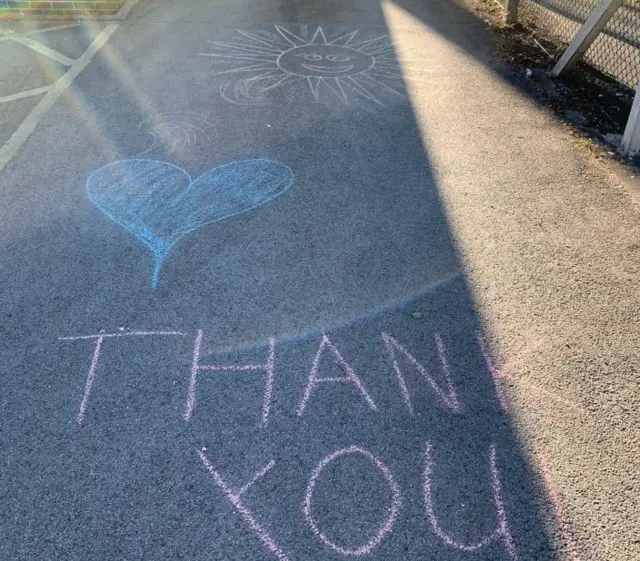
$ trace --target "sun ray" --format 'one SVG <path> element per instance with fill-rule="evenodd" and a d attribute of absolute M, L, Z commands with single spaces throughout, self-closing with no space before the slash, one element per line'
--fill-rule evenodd
<path fill-rule="evenodd" d="M 265 38 L 265 39 L 279 44 L 283 43 L 283 39 L 279 33 L 275 29 L 275 24 L 273 28 L 269 27 L 269 29 L 257 29 L 253 31 L 253 34 Z"/>
<path fill-rule="evenodd" d="M 258 54 L 267 54 L 271 55 L 276 56 L 282 53 L 282 50 L 261 47 L 248 44 L 230 43 L 221 42 L 217 41 L 208 41 L 207 42 L 215 46 L 224 48 L 228 49 L 245 51 L 252 52 Z"/>
<path fill-rule="evenodd" d="M 276 60 L 274 57 L 261 55 L 244 55 L 238 54 L 208 53 L 199 53 L 199 56 L 204 56 L 208 57 L 226 59 L 236 61 L 253 61 L 267 63 L 271 62 L 274 67 L 276 66 Z"/>
<path fill-rule="evenodd" d="M 403 70 L 404 66 L 400 64 L 382 62 L 376 61 L 376 62 L 372 68 L 372 70 L 375 69 L 384 69 L 390 71 L 395 71 L 400 72 Z"/>
<path fill-rule="evenodd" d="M 279 68 L 278 67 L 274 67 L 269 70 L 255 76 L 256 78 L 271 77 L 276 77 L 288 75 Z"/>
<path fill-rule="evenodd" d="M 328 44 L 339 45 L 344 46 L 348 46 L 354 38 L 357 35 L 358 31 L 353 31 L 335 39 L 329 42 Z"/>
<path fill-rule="evenodd" d="M 426 71 L 431 71 L 431 68 L 426 68 L 422 65 L 416 65 L 419 63 L 423 62 L 423 59 L 401 60 L 381 60 L 376 58 L 375 66 L 395 67 L 403 69 L 406 68 L 419 68 Z"/>
<path fill-rule="evenodd" d="M 370 86 L 376 86 L 380 88 L 395 94 L 401 97 L 406 97 L 403 93 L 377 80 L 369 75 L 362 74 L 358 75 L 359 81 L 369 85 Z"/>
<path fill-rule="evenodd" d="M 238 68 L 230 69 L 215 73 L 215 75 L 219 75 L 231 73 L 238 73 L 254 71 L 270 70 L 274 68 L 273 65 L 259 64 L 252 65 Z"/>
<path fill-rule="evenodd" d="M 263 45 L 270 48 L 275 49 L 279 49 L 281 53 L 283 49 L 282 45 L 273 40 L 268 39 L 264 37 L 242 30 L 236 30 L 239 34 L 247 38 Z"/>
<path fill-rule="evenodd" d="M 393 71 L 400 72 L 409 71 L 413 69 L 418 69 L 428 72 L 432 70 L 416 66 L 405 64 L 399 64 L 381 63 L 377 62 L 373 68 L 377 68 L 382 69 L 389 71 Z"/>
<path fill-rule="evenodd" d="M 434 58 L 425 56 L 416 58 L 409 58 L 402 55 L 402 53 L 396 52 L 381 55 L 377 55 L 376 59 L 380 61 L 387 62 L 393 61 L 422 62 L 434 60 Z"/>
<path fill-rule="evenodd" d="M 323 79 L 324 83 L 340 98 L 343 103 L 347 104 L 347 97 L 343 87 L 340 82 L 340 78 L 335 77 L 333 78 L 327 78 Z"/>
<path fill-rule="evenodd" d="M 406 82 L 412 81 L 415 82 L 427 82 L 436 78 L 433 76 L 422 75 L 400 74 L 396 74 L 377 72 L 372 72 L 368 73 L 372 77 L 376 78 Z"/>
<path fill-rule="evenodd" d="M 402 72 L 402 71 L 404 67 L 400 65 L 386 64 L 376 62 L 376 64 L 371 68 L 376 69 L 383 69 L 389 71 L 391 71 Z"/>
<path fill-rule="evenodd" d="M 320 43 L 323 44 L 327 44 L 327 41 L 323 31 L 321 27 L 319 25 L 309 44 L 316 44 Z"/>
<path fill-rule="evenodd" d="M 399 65 L 392 64 L 388 64 L 376 62 L 372 69 L 381 68 L 379 69 L 384 69 L 390 71 L 395 71 L 400 72 L 403 70 L 403 66 Z"/>
<path fill-rule="evenodd" d="M 402 65 L 399 69 L 404 72 L 415 72 L 432 73 L 434 69 L 420 67 L 404 65 Z"/>
<path fill-rule="evenodd" d="M 394 54 L 395 52 L 394 46 L 391 44 L 387 44 L 389 45 L 381 46 L 377 49 L 367 51 L 367 55 L 368 54 L 375 57 L 379 56 L 383 54 Z M 388 53 L 386 52 L 384 51 L 388 51 Z"/>
<path fill-rule="evenodd" d="M 373 70 L 368 73 L 369 77 L 370 76 L 393 80 L 403 80 L 403 75 L 398 73 L 394 73 L 386 72 L 382 70 Z"/>
<path fill-rule="evenodd" d="M 389 45 L 389 38 L 385 35 L 356 44 L 351 46 L 352 48 L 368 54 L 370 53 L 364 49 L 366 48 L 377 48 L 378 46 L 372 47 L 379 41 L 385 40 Z"/>
<path fill-rule="evenodd" d="M 286 41 L 295 47 L 303 46 L 304 45 L 308 45 L 309 43 L 301 38 L 280 26 L 276 25 L 275 24 L 275 28 Z"/>
<path fill-rule="evenodd" d="M 407 57 L 409 56 L 422 57 L 424 58 L 432 55 L 427 55 L 421 52 L 417 52 L 415 48 L 408 48 L 401 44 L 393 43 L 395 47 L 395 51 L 398 56 L 402 56 Z"/>
<path fill-rule="evenodd" d="M 417 75 L 419 76 L 411 75 L 404 75 L 402 79 L 405 83 L 414 82 L 424 84 L 432 81 L 437 79 L 433 76 Z"/>
<path fill-rule="evenodd" d="M 322 79 L 317 77 L 307 77 L 307 79 L 308 83 L 316 101 L 317 103 L 319 100 L 319 86 L 321 82 Z"/>
<path fill-rule="evenodd" d="M 360 95 L 381 106 L 385 105 L 371 92 L 361 84 L 357 79 L 360 76 L 349 76 L 344 78 L 345 82 Z"/>

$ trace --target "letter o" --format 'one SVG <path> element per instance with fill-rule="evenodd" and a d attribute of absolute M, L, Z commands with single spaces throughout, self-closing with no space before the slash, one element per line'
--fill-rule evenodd
<path fill-rule="evenodd" d="M 380 544 L 386 535 L 391 532 L 399 511 L 402 505 L 402 498 L 400 488 L 395 481 L 391 472 L 381 461 L 368 451 L 358 446 L 352 446 L 335 451 L 324 458 L 315 469 L 308 483 L 302 509 L 306 520 L 314 533 L 325 545 L 346 556 L 360 556 L 372 553 Z M 390 487 L 392 494 L 391 505 L 388 516 L 372 538 L 362 546 L 347 549 L 332 542 L 320 531 L 312 514 L 312 501 L 316 483 L 320 475 L 327 465 L 338 458 L 350 454 L 359 454 L 367 458 L 379 468 Z"/>

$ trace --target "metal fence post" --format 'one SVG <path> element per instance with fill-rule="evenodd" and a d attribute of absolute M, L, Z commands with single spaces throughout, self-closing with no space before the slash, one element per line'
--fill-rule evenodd
<path fill-rule="evenodd" d="M 572 67 L 589 47 L 619 7 L 623 4 L 623 0 L 602 0 L 590 15 L 587 20 L 577 33 L 569 46 L 551 72 L 551 76 L 557 77 L 564 71 Z"/>
<path fill-rule="evenodd" d="M 518 9 L 520 0 L 505 0 L 505 4 L 506 16 L 505 20 L 507 24 L 515 24 L 517 21 Z"/>
<path fill-rule="evenodd" d="M 640 84 L 638 84 L 634 100 L 628 121 L 626 126 L 621 145 L 623 153 L 626 155 L 631 155 L 640 152 Z"/>

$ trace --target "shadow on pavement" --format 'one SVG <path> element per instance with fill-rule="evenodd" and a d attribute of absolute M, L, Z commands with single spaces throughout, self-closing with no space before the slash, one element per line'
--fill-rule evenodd
<path fill-rule="evenodd" d="M 377 3 L 181 3 L 146 2 L 87 69 L 65 101 L 56 106 L 7 170 L 2 252 L 3 365 L 2 552 L 12 559 L 297 560 L 369 556 L 373 559 L 476 561 L 560 559 L 547 532 L 545 490 L 516 430 L 460 260 L 433 169 L 402 78 L 388 78 L 397 69 L 394 48 L 385 48 L 385 20 Z M 155 289 L 151 289 L 152 252 L 87 200 L 84 180 L 94 169 L 144 153 L 139 158 L 167 161 L 197 177 L 220 165 L 249 158 L 268 158 L 289 166 L 296 178 L 291 190 L 256 210 L 197 229 L 172 250 Z M 430 28 L 474 55 L 488 53 L 480 22 L 453 4 L 398 3 Z M 326 45 L 355 31 L 353 49 L 376 60 L 354 80 L 335 80 L 351 64 Z M 310 68 L 277 86 L 284 63 L 265 66 L 294 46 Z M 247 84 L 245 71 L 216 75 L 218 57 L 226 70 L 265 61 L 252 75 L 273 73 Z M 37 171 L 25 164 L 47 145 L 49 157 Z M 176 117 L 183 128 L 165 125 Z"/>

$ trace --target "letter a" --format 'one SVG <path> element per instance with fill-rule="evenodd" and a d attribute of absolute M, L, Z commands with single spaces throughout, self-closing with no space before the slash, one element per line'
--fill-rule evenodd
<path fill-rule="evenodd" d="M 317 384 L 322 383 L 327 383 L 348 382 L 353 383 L 359 392 L 364 398 L 370 408 L 376 412 L 377 408 L 373 400 L 358 377 L 331 342 L 327 336 L 323 334 L 322 339 L 313 363 L 304 392 L 297 410 L 297 415 L 301 417 L 304 412 L 309 399 Z M 345 374 L 345 377 L 331 378 L 322 378 L 318 377 L 319 362 L 322 354 L 326 347 L 331 351 L 339 365 Z"/>

